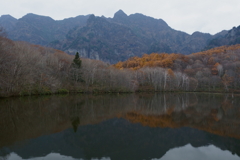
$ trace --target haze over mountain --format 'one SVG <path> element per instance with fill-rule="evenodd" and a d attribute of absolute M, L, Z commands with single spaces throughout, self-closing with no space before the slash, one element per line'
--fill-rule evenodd
<path fill-rule="evenodd" d="M 92 15 L 80 16 L 56 21 L 49 17 L 32 14 L 28 14 L 18 20 L 8 15 L 0 16 L 0 23 L 5 29 L 10 39 L 25 41 L 32 43 L 51 47 L 62 50 L 70 54 L 80 53 L 81 57 L 85 57 L 89 58 L 102 60 L 106 62 L 115 63 L 119 61 L 123 61 L 134 56 L 141 56 L 145 53 L 150 53 L 155 52 L 159 53 L 163 52 L 170 53 L 176 53 L 189 54 L 200 51 L 206 48 L 215 47 L 211 44 L 220 38 L 225 36 L 230 32 L 223 31 L 215 35 L 211 35 L 207 33 L 195 32 L 191 35 L 183 32 L 172 29 L 163 19 L 155 19 L 138 13 L 127 16 L 121 9 L 115 13 L 114 18 L 98 17 Z M 221 45 L 225 45 L 227 40 L 220 42 Z M 231 36 L 236 36 L 232 32 Z"/>

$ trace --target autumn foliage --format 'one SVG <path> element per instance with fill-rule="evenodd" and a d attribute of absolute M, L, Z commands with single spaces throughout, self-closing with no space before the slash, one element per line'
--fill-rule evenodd
<path fill-rule="evenodd" d="M 126 70 L 119 70 L 101 61 L 81 58 L 82 62 L 80 66 L 73 72 L 72 64 L 74 60 L 74 56 L 68 54 L 62 51 L 37 45 L 33 45 L 25 42 L 12 41 L 0 35 L 0 96 L 26 95 L 47 94 L 77 92 L 132 92 L 137 88 L 137 83 L 133 80 L 132 75 Z M 77 80 L 72 78 L 78 76 Z"/>
<path fill-rule="evenodd" d="M 232 91 L 240 91 L 240 45 L 234 45 L 232 46 L 223 46 L 200 52 L 187 55 L 175 54 L 157 53 L 153 53 L 149 55 L 145 54 L 141 57 L 133 57 L 126 61 L 115 64 L 114 67 L 121 69 L 128 68 L 134 70 L 139 71 L 147 67 L 152 68 L 158 68 L 156 67 L 164 68 L 167 70 L 171 69 L 173 72 L 171 73 L 167 71 L 168 75 L 174 75 L 176 72 L 181 73 L 186 75 L 197 85 L 196 90 L 203 91 L 203 90 L 210 91 L 219 91 L 223 90 L 228 91 L 230 87 Z M 171 78 L 174 79 L 174 77 Z"/>
<path fill-rule="evenodd" d="M 160 53 L 145 54 L 141 57 L 133 57 L 126 61 L 111 65 L 101 61 L 81 58 L 82 62 L 81 67 L 74 71 L 74 75 L 78 75 L 78 80 L 73 80 L 73 74 L 71 66 L 74 56 L 69 55 L 62 51 L 37 45 L 33 45 L 25 42 L 15 42 L 8 39 L 2 34 L 0 37 L 0 96 L 21 95 L 44 94 L 76 92 L 144 92 L 149 91 L 153 92 L 166 91 L 198 91 L 221 92 L 240 92 L 240 45 L 228 46 L 224 46 L 201 52 L 188 55 Z"/>
<path fill-rule="evenodd" d="M 174 60 L 175 60 L 181 57 L 181 55 L 179 54 L 171 53 L 173 54 L 161 53 L 163 54 L 153 53 L 151 54 L 144 54 L 141 58 L 139 57 L 133 57 L 126 61 L 122 62 L 118 62 L 118 63 L 114 65 L 117 68 L 130 68 L 134 70 L 136 70 L 145 67 L 159 67 L 168 68 L 172 67 Z"/>

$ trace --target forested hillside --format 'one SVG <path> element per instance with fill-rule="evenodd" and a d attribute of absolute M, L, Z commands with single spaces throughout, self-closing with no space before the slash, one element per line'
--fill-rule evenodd
<path fill-rule="evenodd" d="M 37 45 L 30 44 L 26 42 L 17 41 L 13 41 L 7 38 L 1 29 L 0 34 L 0 96 L 23 95 L 60 93 L 79 92 L 125 92 L 148 91 L 152 92 L 159 91 L 199 91 L 222 92 L 240 92 L 240 45 L 224 46 L 202 52 L 186 55 L 171 53 L 173 54 L 160 53 L 145 54 L 141 57 L 133 57 L 126 61 L 111 65 L 102 61 L 98 60 L 85 59 L 76 54 L 75 57 L 62 51 Z"/>
<path fill-rule="evenodd" d="M 196 91 L 223 91 L 223 87 L 225 91 L 235 91 L 240 89 L 240 45 L 235 45 L 231 46 L 225 46 L 214 48 L 209 50 L 188 55 L 176 54 L 173 53 L 171 54 L 162 53 L 162 54 L 153 53 L 149 55 L 146 54 L 141 57 L 133 57 L 126 61 L 117 63 L 113 66 L 120 69 L 127 68 L 134 69 L 138 76 L 142 81 L 140 86 L 152 86 L 156 91 L 161 90 L 176 90 L 183 89 L 182 87 L 185 85 L 189 87 L 188 89 Z"/>
<path fill-rule="evenodd" d="M 43 94 L 61 93 L 78 92 L 101 92 L 120 91 L 127 92 L 136 90 L 132 84 L 133 75 L 127 70 L 121 71 L 101 61 L 86 59 L 77 59 L 81 61 L 80 66 L 74 65 L 74 56 L 69 55 L 59 50 L 44 47 L 37 45 L 33 45 L 26 42 L 15 42 L 7 39 L 1 31 L 0 42 L 0 96 L 24 95 Z"/>

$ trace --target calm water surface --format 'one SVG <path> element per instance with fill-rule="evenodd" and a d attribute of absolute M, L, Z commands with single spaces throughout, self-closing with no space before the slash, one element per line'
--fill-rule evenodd
<path fill-rule="evenodd" d="M 57 159 L 74 160 L 173 160 L 171 159 L 182 160 L 190 159 L 199 160 L 240 160 L 240 95 L 224 94 L 170 93 L 165 94 L 131 94 L 123 95 L 119 94 L 113 95 L 74 95 L 58 96 L 28 97 L 0 99 L 0 160 L 21 160 L 25 159 L 38 160 L 53 160 Z"/>

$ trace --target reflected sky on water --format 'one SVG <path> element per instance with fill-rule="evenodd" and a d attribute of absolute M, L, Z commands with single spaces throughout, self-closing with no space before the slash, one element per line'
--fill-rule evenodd
<path fill-rule="evenodd" d="M 239 160 L 240 157 L 236 155 L 233 155 L 231 152 L 227 151 L 223 151 L 213 145 L 196 148 L 195 148 L 189 144 L 188 145 L 181 147 L 172 149 L 167 152 L 162 158 L 158 159 L 155 158 L 151 160 L 174 160 L 172 159 L 179 160 L 192 160 L 190 159 L 199 160 L 221 160 Z"/>

